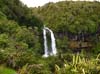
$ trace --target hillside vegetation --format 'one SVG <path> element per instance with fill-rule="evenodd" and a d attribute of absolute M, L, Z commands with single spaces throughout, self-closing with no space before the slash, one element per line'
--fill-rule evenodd
<path fill-rule="evenodd" d="M 95 2 L 97 1 L 93 2 L 83 1 L 61 1 L 63 2 L 51 3 L 53 2 L 48 3 L 41 7 L 35 8 L 32 9 L 33 13 L 33 15 L 37 16 L 38 17 L 43 21 L 44 25 L 45 25 L 52 29 L 54 32 L 57 39 L 58 48 L 60 49 L 64 48 L 62 49 L 67 49 L 68 46 L 67 45 L 71 42 L 69 42 L 67 41 L 73 40 L 75 41 L 70 41 L 76 43 L 77 43 L 76 46 L 77 46 L 78 43 L 80 45 L 80 42 L 89 42 L 90 45 L 95 45 L 97 42 L 97 46 L 98 46 L 100 38 L 100 10 L 99 12 L 100 8 L 100 2 Z M 81 43 L 81 45 L 85 46 L 89 46 L 87 45 L 83 45 L 87 43 Z M 71 47 L 69 48 L 75 48 L 73 47 L 75 46 Z M 70 44 L 72 45 L 74 43 Z M 76 42 L 77 41 L 79 42 Z"/>
<path fill-rule="evenodd" d="M 43 20 L 44 24 L 48 26 L 54 30 L 56 32 L 66 32 L 68 31 L 72 33 L 80 33 L 78 32 L 91 33 L 96 32 L 100 22 L 100 10 L 99 12 L 100 8 L 100 3 L 98 2 L 86 2 L 82 1 L 84 2 L 79 1 L 75 2 L 71 1 L 62 1 L 64 2 L 50 3 L 49 3 L 41 7 L 35 8 L 33 10 L 34 13 L 32 14 L 35 14 Z"/>
<path fill-rule="evenodd" d="M 19 74 L 99 74 L 100 72 L 100 21 L 100 3 L 98 2 L 81 2 L 79 1 L 75 2 L 69 1 L 65 1 L 54 3 L 48 3 L 45 5 L 41 7 L 35 8 L 29 8 L 22 3 L 18 0 L 0 0 L 0 74 L 11 74 L 10 72 L 17 74 L 15 72 L 15 71 Z M 45 25 L 50 28 L 54 32 L 56 39 L 58 53 L 57 56 L 51 56 L 47 58 L 43 58 L 42 56 L 44 52 L 43 43 L 43 39 L 42 30 L 44 25 Z M 82 46 L 87 46 L 88 49 L 84 48 L 79 48 Z M 90 48 L 88 48 L 88 45 L 93 46 Z M 50 40 L 48 40 L 48 44 L 50 44 Z M 70 46 L 72 47 L 70 49 L 69 45 Z M 78 45 L 78 48 L 74 48 L 77 47 Z M 50 36 L 49 34 L 48 37 Z"/>

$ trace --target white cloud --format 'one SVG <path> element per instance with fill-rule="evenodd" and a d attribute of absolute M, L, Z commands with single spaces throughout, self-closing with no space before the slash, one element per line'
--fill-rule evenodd
<path fill-rule="evenodd" d="M 45 3 L 52 2 L 65 1 L 63 0 L 19 0 L 21 1 L 29 7 L 35 7 L 44 5 Z"/>

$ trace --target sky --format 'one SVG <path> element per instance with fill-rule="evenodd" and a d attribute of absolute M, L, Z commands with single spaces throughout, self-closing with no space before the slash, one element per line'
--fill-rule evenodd
<path fill-rule="evenodd" d="M 64 0 L 19 0 L 21 1 L 26 5 L 29 7 L 35 7 L 42 6 L 47 3 L 50 2 L 55 2 L 62 1 L 66 1 Z M 86 0 L 89 1 L 94 1 L 92 0 Z M 80 0 L 83 1 L 85 0 Z M 74 0 L 74 1 L 75 1 L 76 0 Z M 99 1 L 100 0 L 98 0 L 98 1 Z"/>
<path fill-rule="evenodd" d="M 50 2 L 54 2 L 63 1 L 65 0 L 19 0 L 21 1 L 29 7 L 35 7 L 42 6 L 47 3 Z"/>

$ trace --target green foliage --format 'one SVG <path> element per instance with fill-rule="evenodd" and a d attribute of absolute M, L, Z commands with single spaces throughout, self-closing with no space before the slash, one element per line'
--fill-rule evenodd
<path fill-rule="evenodd" d="M 18 74 L 12 69 L 1 66 L 0 67 L 0 73 L 3 74 Z"/>
<path fill-rule="evenodd" d="M 98 42 L 94 47 L 93 49 L 92 49 L 94 53 L 100 53 L 100 42 Z"/>
<path fill-rule="evenodd" d="M 0 48 L 5 47 L 7 47 L 8 43 L 8 38 L 7 34 L 1 34 L 0 37 Z"/>
<path fill-rule="evenodd" d="M 33 9 L 33 13 L 35 14 L 42 19 L 45 24 L 49 27 L 53 29 L 53 31 L 57 32 L 61 32 L 59 31 L 63 32 L 70 31 L 68 32 L 74 33 L 83 32 L 83 31 L 87 33 L 92 33 L 96 32 L 97 28 L 99 24 L 100 14 L 99 10 L 100 8 L 100 3 L 98 2 L 83 2 L 79 1 L 75 2 L 69 1 L 64 1 L 62 2 L 52 3 L 52 2 L 45 5 L 36 9 L 36 8 Z"/>
<path fill-rule="evenodd" d="M 21 0 L 16 0 L 18 1 L 14 0 L 9 1 L 7 0 L 1 0 L 0 3 L 0 15 L 4 16 L 3 15 L 3 14 L 6 15 L 6 16 L 8 19 L 17 21 L 19 24 L 20 25 L 22 26 L 25 25 L 28 27 L 30 26 L 34 28 L 34 26 L 36 26 L 40 28 L 41 28 L 43 24 L 42 21 L 37 18 L 33 15 L 32 14 L 30 9 L 26 6 L 19 1 Z M 1 13 L 2 11 L 3 13 L 4 14 Z"/>
<path fill-rule="evenodd" d="M 66 51 L 67 53 L 68 49 L 67 50 L 68 46 L 68 39 L 65 35 L 64 37 L 60 38 L 57 39 L 57 48 L 61 51 L 65 52 Z M 63 49 L 63 50 L 62 51 L 62 49 Z"/>
<path fill-rule="evenodd" d="M 2 20 L 6 19 L 6 15 L 4 15 L 0 10 L 0 19 L 4 19 Z"/>
<path fill-rule="evenodd" d="M 69 42 L 68 40 L 72 40 L 85 41 L 94 41 L 89 43 L 91 43 L 91 44 L 95 42 L 94 38 L 97 39 L 96 34 L 98 33 L 100 35 L 99 29 L 100 23 L 100 2 L 92 2 L 86 1 L 88 2 L 82 1 L 76 1 L 78 2 L 72 1 L 60 1 L 62 2 L 52 3 L 53 2 L 48 3 L 41 7 L 35 8 L 32 9 L 33 15 L 34 15 L 40 18 L 46 26 L 53 30 L 54 33 L 57 40 L 57 44 L 58 50 L 64 50 L 64 51 L 68 49 L 68 42 Z M 67 40 L 66 40 L 63 38 L 67 38 L 69 39 Z M 98 42 L 100 41 L 95 40 Z"/>
<path fill-rule="evenodd" d="M 71 62 L 69 62 L 65 61 L 64 65 L 61 69 L 58 65 L 55 65 L 55 74 L 96 74 L 94 73 L 99 74 L 100 72 L 100 65 L 99 67 L 100 63 L 99 65 L 100 60 L 99 62 L 100 58 L 96 59 L 98 58 L 95 59 L 91 58 L 93 59 L 89 59 L 82 57 L 78 54 L 77 55 L 73 55 L 73 58 Z M 99 55 L 98 54 L 98 56 L 99 56 Z"/>
<path fill-rule="evenodd" d="M 11 1 L 5 0 L 0 0 L 0 64 L 5 64 L 5 66 L 9 67 L 18 71 L 18 74 L 55 74 L 81 74 L 79 73 L 86 74 L 84 73 L 98 74 L 100 71 L 100 63 L 99 59 L 100 55 L 95 59 L 93 56 L 89 57 L 85 53 L 85 56 L 80 56 L 84 54 L 81 54 L 73 55 L 73 53 L 70 53 L 68 47 L 68 39 L 67 34 L 71 34 L 69 33 L 75 34 L 79 34 L 80 32 L 87 33 L 91 33 L 91 34 L 96 32 L 100 23 L 99 17 L 100 13 L 99 11 L 100 7 L 100 3 L 98 2 L 70 2 L 72 1 L 67 2 L 67 1 L 55 3 L 49 3 L 42 7 L 37 8 L 33 8 L 32 10 L 23 4 L 18 0 L 9 0 Z M 49 56 L 51 57 L 45 58 L 41 57 L 41 56 L 43 52 L 43 40 L 42 33 L 43 23 L 54 31 L 55 35 L 55 36 L 57 39 L 57 43 L 58 53 L 56 57 L 55 57 Z M 14 74 L 12 70 L 8 70 L 8 68 L 5 70 L 4 68 L 0 67 L 0 73 L 7 72 L 3 74 L 8 74 L 11 72 Z M 100 46 L 99 42 L 95 45 L 96 53 L 100 52 L 99 50 Z M 50 42 L 50 38 L 48 38 L 48 42 Z M 94 42 L 96 38 L 97 37 L 94 37 Z M 87 56 L 88 58 L 85 57 Z"/>
<path fill-rule="evenodd" d="M 42 54 L 40 53 L 37 52 L 40 51 L 41 47 L 42 49 L 40 42 L 39 35 L 36 34 L 38 34 L 38 30 L 34 29 L 32 29 L 32 27 L 27 28 L 26 26 L 21 26 L 18 24 L 19 23 L 13 20 L 8 20 L 6 17 L 5 19 L 1 18 L 0 21 L 0 64 L 4 63 L 8 66 L 15 69 L 16 68 L 18 69 L 27 63 L 30 63 L 30 65 L 33 61 L 33 63 L 35 62 L 34 59 L 35 55 L 38 53 L 38 55 Z M 0 16 L 5 17 L 5 16 L 0 15 Z"/>
<path fill-rule="evenodd" d="M 18 24 L 14 21 L 6 20 L 2 21 L 1 19 L 0 28 L 0 33 L 5 33 L 10 35 L 18 31 L 17 29 L 19 28 Z"/>

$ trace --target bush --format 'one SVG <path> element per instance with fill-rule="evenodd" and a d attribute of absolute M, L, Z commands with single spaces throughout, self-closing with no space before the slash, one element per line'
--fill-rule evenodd
<path fill-rule="evenodd" d="M 85 74 L 99 74 L 100 70 L 99 71 L 100 67 L 100 65 L 99 67 L 100 63 L 99 64 L 100 61 L 99 62 L 100 59 L 100 58 L 97 57 L 96 59 L 92 58 L 90 59 L 82 57 L 78 54 L 77 55 L 73 55 L 72 61 L 71 62 L 67 62 L 67 59 L 63 65 L 63 67 L 61 68 L 57 65 L 55 65 L 55 73 L 58 74 L 82 74 L 80 73 Z"/>

